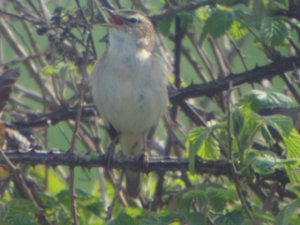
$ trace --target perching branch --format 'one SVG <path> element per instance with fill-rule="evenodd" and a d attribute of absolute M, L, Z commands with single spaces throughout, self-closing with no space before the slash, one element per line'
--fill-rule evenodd
<path fill-rule="evenodd" d="M 75 152 L 71 154 L 69 153 L 58 151 L 38 150 L 40 151 L 30 151 L 26 152 L 12 151 L 6 151 L 5 154 L 13 164 L 24 163 L 32 165 L 42 164 L 46 166 L 61 166 L 84 167 L 88 168 L 99 167 L 107 167 L 107 156 L 104 154 L 93 153 L 81 154 Z M 151 158 L 146 161 L 130 159 L 127 159 L 123 157 L 116 157 L 109 165 L 110 168 L 119 169 L 127 169 L 138 170 L 145 173 L 151 172 L 176 171 L 189 171 L 189 162 L 187 158 L 165 157 L 161 157 Z M 204 174 L 209 174 L 217 176 L 225 175 L 226 176 L 231 176 L 232 170 L 229 162 L 222 160 L 207 160 L 195 159 L 195 173 Z M 265 176 L 266 179 L 275 180 L 285 183 L 289 182 L 288 178 L 282 170 L 278 170 L 272 175 Z M 6 163 L 0 156 L 0 164 Z"/>
<path fill-rule="evenodd" d="M 180 104 L 184 99 L 193 98 L 203 96 L 212 96 L 223 91 L 228 89 L 230 81 L 234 87 L 246 83 L 252 83 L 261 81 L 263 79 L 269 79 L 279 74 L 290 71 L 294 70 L 300 67 L 300 56 L 296 57 L 282 58 L 264 66 L 254 68 L 254 69 L 242 73 L 236 74 L 231 74 L 224 78 L 202 84 L 191 85 L 186 88 L 179 89 L 170 93 L 170 98 L 171 102 Z M 70 109 L 64 107 L 50 113 L 38 114 L 34 116 L 34 119 L 30 119 L 27 121 L 18 121 L 11 123 L 5 124 L 10 127 L 21 129 L 21 128 L 38 127 L 53 125 L 61 121 L 64 121 L 70 119 L 75 119 L 77 110 L 77 106 Z M 94 116 L 97 114 L 95 108 L 91 105 L 87 105 L 82 108 L 82 117 Z M 286 109 L 282 110 L 285 111 Z"/>

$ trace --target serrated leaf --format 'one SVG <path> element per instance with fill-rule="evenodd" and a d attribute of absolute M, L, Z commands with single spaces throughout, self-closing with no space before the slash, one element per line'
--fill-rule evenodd
<path fill-rule="evenodd" d="M 284 136 L 283 138 L 285 145 L 287 149 L 287 159 L 298 158 L 300 158 L 300 134 L 294 129 L 292 129 L 289 133 L 289 134 Z"/>
<path fill-rule="evenodd" d="M 238 107 L 232 114 L 232 126 L 233 134 L 237 143 L 238 148 L 241 152 L 249 148 L 252 144 L 257 133 L 262 126 L 263 125 L 263 121 L 260 116 L 247 107 Z"/>
<path fill-rule="evenodd" d="M 252 110 L 256 112 L 258 112 L 263 108 L 269 108 L 281 106 L 282 107 L 289 107 L 293 106 L 293 100 L 289 97 L 288 96 L 281 93 L 275 92 L 267 92 L 259 90 L 252 90 L 250 93 L 241 100 L 240 104 L 245 105 L 249 105 Z"/>
<path fill-rule="evenodd" d="M 233 11 L 231 10 L 222 10 L 218 8 L 214 10 L 213 9 L 212 13 L 205 23 L 199 40 L 200 45 L 202 45 L 204 41 L 208 34 L 209 34 L 216 38 L 219 37 L 225 33 L 230 27 L 234 18 Z"/>
<path fill-rule="evenodd" d="M 174 16 L 167 16 L 160 20 L 159 19 L 157 25 L 159 29 L 159 30 L 164 36 L 168 36 L 170 31 L 170 29 L 174 19 Z"/>
<path fill-rule="evenodd" d="M 288 34 L 288 31 L 284 23 L 280 18 L 276 17 L 265 17 L 262 22 L 260 31 L 262 40 L 268 45 L 273 46 L 275 46 L 281 44 Z"/>
<path fill-rule="evenodd" d="M 27 200 L 21 199 L 12 199 L 11 201 L 6 204 L 7 210 L 7 221 L 10 221 L 12 225 L 13 224 L 32 225 L 37 225 L 36 221 L 35 220 L 35 215 L 38 211 L 36 207 L 33 204 L 33 203 Z"/>
<path fill-rule="evenodd" d="M 63 190 L 57 193 L 56 196 L 58 198 L 59 202 L 65 206 L 69 206 L 70 202 L 70 194 L 68 189 L 64 189 L 66 190 Z"/>
<path fill-rule="evenodd" d="M 84 209 L 85 209 L 93 213 L 94 215 L 99 216 L 103 206 L 101 203 L 102 202 L 97 201 L 99 202 L 92 202 L 92 203 L 85 206 Z"/>
<path fill-rule="evenodd" d="M 152 224 L 159 225 L 163 225 L 176 224 L 177 221 L 179 221 L 179 215 L 178 213 L 166 212 L 167 213 L 161 212 L 157 213 L 157 212 L 155 213 L 150 213 L 152 214 L 146 213 L 149 215 L 145 216 L 141 217 L 141 218 L 138 223 L 138 224 L 149 225 L 154 225 Z"/>
<path fill-rule="evenodd" d="M 262 175 L 269 175 L 274 173 L 276 168 L 280 167 L 281 163 L 279 159 L 274 155 L 273 156 L 271 155 L 263 154 L 265 155 L 255 157 L 255 158 L 251 165 L 254 171 L 255 172 Z"/>
<path fill-rule="evenodd" d="M 206 223 L 206 218 L 204 214 L 199 212 L 196 212 L 188 214 L 188 216 L 186 220 L 187 224 L 190 225 L 200 225 L 198 224 L 205 225 Z"/>
<path fill-rule="evenodd" d="M 208 199 L 208 201 L 212 209 L 216 211 L 221 211 L 225 208 L 228 201 L 232 201 L 234 198 L 235 197 L 233 192 L 229 190 L 221 188 L 208 188 L 208 190 L 206 192 L 206 196 Z"/>
<path fill-rule="evenodd" d="M 220 151 L 219 150 L 217 141 L 210 135 L 203 141 L 203 142 L 200 148 L 199 149 L 198 155 L 203 159 L 212 159 L 210 160 L 218 159 L 220 155 Z"/>
<path fill-rule="evenodd" d="M 214 224 L 219 225 L 238 225 L 243 223 L 244 218 L 243 214 L 239 211 L 231 211 L 233 212 L 229 212 L 224 215 L 217 216 L 214 221 Z"/>
<path fill-rule="evenodd" d="M 108 223 L 106 224 L 109 225 L 121 225 L 119 224 L 126 225 L 135 225 L 136 223 L 134 219 L 127 214 L 125 213 L 120 213 L 116 218 L 112 220 Z"/>
<path fill-rule="evenodd" d="M 296 210 L 300 208 L 300 199 L 297 199 L 292 201 L 279 212 L 275 219 L 274 224 L 275 225 L 288 225 L 291 219 L 291 218 Z"/>
<path fill-rule="evenodd" d="M 253 27 L 257 28 L 260 27 L 261 23 L 261 19 L 262 20 L 260 16 L 258 16 L 251 14 L 244 14 L 240 21 L 243 28 L 246 29 L 253 28 Z"/>
<path fill-rule="evenodd" d="M 272 11 L 279 10 L 283 10 L 288 9 L 289 4 L 287 0 L 278 0 L 274 1 L 270 1 L 270 5 L 269 7 Z"/>
<path fill-rule="evenodd" d="M 276 142 L 269 130 L 268 127 L 269 126 L 263 126 L 261 129 L 261 133 L 263 138 L 264 138 L 266 142 L 269 146 L 273 146 Z"/>
<path fill-rule="evenodd" d="M 244 28 L 240 22 L 241 21 L 235 20 L 232 23 L 232 24 L 228 32 L 228 35 L 234 39 L 237 40 L 239 40 L 245 36 L 248 32 L 248 30 Z"/>
<path fill-rule="evenodd" d="M 204 190 L 196 189 L 198 190 L 190 190 L 186 192 L 182 195 L 182 199 L 186 199 L 193 200 L 191 199 L 197 198 L 201 200 L 205 197 L 205 193 L 206 194 Z"/>
<path fill-rule="evenodd" d="M 129 215 L 134 218 L 135 217 L 142 216 L 144 212 L 142 209 L 138 208 L 133 208 L 129 207 L 124 209 L 124 213 L 128 214 Z"/>
<path fill-rule="evenodd" d="M 289 134 L 290 135 L 283 136 L 283 141 L 286 147 L 287 153 L 287 159 L 296 160 L 298 160 L 298 163 L 293 164 L 286 166 L 286 171 L 288 176 L 291 181 L 291 182 L 296 183 L 300 182 L 300 176 L 299 172 L 297 172 L 298 167 L 299 169 L 300 162 L 299 164 L 300 156 L 300 134 L 294 129 L 293 128 Z"/>
<path fill-rule="evenodd" d="M 45 66 L 42 70 L 42 74 L 46 76 L 55 76 L 59 74 L 59 68 L 55 66 L 51 65 L 47 65 L 49 66 Z"/>
<path fill-rule="evenodd" d="M 218 144 L 214 138 L 210 135 L 213 129 L 209 128 L 199 128 L 190 132 L 187 138 L 187 148 L 189 151 L 189 168 L 193 173 L 195 170 L 195 156 L 198 155 L 202 158 L 205 159 L 216 159 L 219 157 L 220 153 Z"/>
<path fill-rule="evenodd" d="M 196 19 L 195 14 L 192 10 L 191 12 L 182 12 L 176 15 L 180 16 L 181 22 L 181 28 L 183 33 L 184 33 L 188 30 L 190 29 L 194 22 L 194 19 Z"/>
<path fill-rule="evenodd" d="M 280 115 L 271 115 L 273 116 L 268 116 L 264 117 L 268 126 L 271 126 L 278 131 L 281 136 L 289 136 L 293 128 L 293 124 L 292 119 L 286 116 Z"/>
<path fill-rule="evenodd" d="M 70 63 L 60 62 L 58 64 L 54 65 L 48 65 L 43 68 L 42 67 L 42 71 L 43 75 L 48 76 L 64 76 L 68 73 L 70 72 L 74 72 L 78 71 L 78 67 L 74 64 Z"/>

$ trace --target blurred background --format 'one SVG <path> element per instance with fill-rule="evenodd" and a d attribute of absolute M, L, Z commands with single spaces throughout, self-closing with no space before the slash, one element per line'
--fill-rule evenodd
<path fill-rule="evenodd" d="M 299 224 L 299 195 L 300 121 L 299 117 L 300 89 L 299 75 L 300 59 L 300 2 L 296 0 L 201 0 L 196 1 L 180 0 L 22 0 L 0 0 L 0 140 L 1 144 L 0 169 L 0 224 L 212 224 Z M 169 76 L 169 110 L 158 126 L 150 145 L 161 166 L 160 172 L 150 172 L 144 175 L 143 190 L 138 200 L 128 199 L 123 190 L 120 179 L 120 170 L 107 170 L 92 163 L 92 159 L 103 155 L 112 143 L 107 129 L 94 107 L 90 92 L 89 75 L 97 58 L 101 57 L 107 47 L 107 29 L 103 25 L 108 18 L 104 8 L 138 10 L 149 16 L 157 32 L 157 51 L 172 72 Z M 178 163 L 170 170 L 162 159 L 171 159 Z M 77 164 L 76 157 L 83 160 L 85 164 Z M 47 166 L 43 165 L 43 159 L 48 157 Z M 68 160 L 66 153 L 72 154 Z"/>

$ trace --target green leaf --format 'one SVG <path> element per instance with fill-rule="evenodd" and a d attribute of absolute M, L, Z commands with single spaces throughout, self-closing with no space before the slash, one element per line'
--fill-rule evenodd
<path fill-rule="evenodd" d="M 65 76 L 67 73 L 76 72 L 78 71 L 78 67 L 74 64 L 70 63 L 60 62 L 58 64 L 54 65 L 48 65 L 43 68 L 42 69 L 42 74 L 46 76 Z"/>
<path fill-rule="evenodd" d="M 43 75 L 48 76 L 55 76 L 59 74 L 59 68 L 56 68 L 58 67 L 51 65 L 47 65 L 49 66 L 45 66 L 42 70 L 43 71 L 41 71 Z"/>
<path fill-rule="evenodd" d="M 69 207 L 70 201 L 70 194 L 68 189 L 64 189 L 66 190 L 63 190 L 57 193 L 56 196 L 58 199 L 60 203 L 61 204 L 67 207 Z"/>
<path fill-rule="evenodd" d="M 263 125 L 263 121 L 260 116 L 247 107 L 238 107 L 232 114 L 232 126 L 233 134 L 237 143 L 237 144 L 239 151 L 243 151 L 249 148 L 253 143 L 254 139 L 257 134 L 257 133 L 262 126 Z"/>
<path fill-rule="evenodd" d="M 231 190 L 227 189 L 220 185 L 211 185 L 213 184 L 207 185 L 204 184 L 199 186 L 198 185 L 197 189 L 187 190 L 183 193 L 180 193 L 176 198 L 177 202 L 176 202 L 179 210 L 189 212 L 190 209 L 192 205 L 199 207 L 200 211 L 203 208 L 209 207 L 211 209 L 217 212 L 221 212 L 226 206 L 227 202 L 232 202 L 235 197 L 235 192 Z M 208 206 L 205 205 L 210 205 Z"/>
<path fill-rule="evenodd" d="M 181 194 L 181 198 L 179 197 L 180 210 L 181 209 L 189 210 L 190 206 L 191 206 L 193 201 L 196 201 L 198 203 L 204 202 L 206 193 L 205 189 L 198 189 L 194 190 L 189 190 L 182 195 Z"/>
<path fill-rule="evenodd" d="M 300 135 L 294 128 L 287 136 L 283 136 L 283 141 L 286 147 L 287 153 L 287 159 L 290 160 L 296 160 L 297 163 L 291 164 L 287 166 L 286 167 L 286 172 L 291 182 L 296 183 L 300 182 L 300 175 L 298 171 L 296 170 L 299 168 L 300 162 Z"/>
<path fill-rule="evenodd" d="M 134 218 L 135 224 L 151 225 L 155 224 L 156 225 L 169 225 L 170 223 L 178 221 L 180 216 L 182 216 L 177 213 L 171 212 L 167 210 L 164 210 L 159 212 L 155 212 L 155 213 L 139 208 L 126 208 L 123 213 L 130 215 L 133 220 Z"/>
<path fill-rule="evenodd" d="M 233 11 L 229 9 L 226 10 L 217 8 L 213 10 L 210 16 L 206 21 L 203 28 L 199 41 L 200 45 L 202 45 L 204 41 L 208 34 L 209 34 L 216 38 L 219 37 L 225 33 L 230 27 L 233 21 L 234 17 Z"/>
<path fill-rule="evenodd" d="M 235 197 L 235 195 L 231 190 L 220 188 L 208 188 L 208 189 L 206 192 L 206 196 L 211 207 L 214 211 L 221 212 L 225 208 L 228 201 L 232 201 Z"/>
<path fill-rule="evenodd" d="M 85 209 L 88 211 L 92 212 L 94 215 L 99 216 L 100 216 L 100 213 L 103 206 L 101 203 L 102 202 L 96 201 L 98 202 L 92 202 L 92 203 L 85 206 Z"/>
<path fill-rule="evenodd" d="M 300 199 L 297 199 L 292 201 L 279 212 L 275 219 L 274 224 L 275 225 L 288 225 L 290 221 L 292 216 L 294 215 L 296 210 L 300 208 Z"/>
<path fill-rule="evenodd" d="M 265 17 L 262 22 L 260 31 L 262 40 L 268 45 L 273 46 L 275 46 L 281 44 L 288 34 L 288 31 L 283 21 L 278 17 Z"/>
<path fill-rule="evenodd" d="M 289 107 L 293 106 L 293 100 L 289 97 L 288 96 L 281 93 L 273 92 L 266 92 L 259 90 L 253 90 L 239 102 L 241 103 L 239 104 L 245 105 L 249 105 L 251 109 L 255 111 L 255 112 L 259 112 L 262 108 L 269 108 L 281 106 L 282 107 Z"/>
<path fill-rule="evenodd" d="M 271 152 L 268 153 L 270 154 L 265 154 L 255 157 L 255 158 L 251 165 L 254 171 L 255 172 L 262 175 L 269 175 L 274 173 L 276 169 L 282 166 L 280 159 L 278 159 L 276 155 Z"/>
<path fill-rule="evenodd" d="M 12 199 L 11 201 L 6 204 L 7 210 L 7 221 L 11 222 L 12 225 L 20 225 L 18 224 L 27 225 L 36 225 L 37 223 L 35 220 L 35 215 L 38 211 L 36 207 L 33 204 L 33 203 L 27 200 L 21 199 Z"/>
<path fill-rule="evenodd" d="M 239 211 L 231 211 L 233 212 L 229 212 L 224 215 L 217 216 L 214 220 L 214 224 L 219 225 L 239 225 L 243 223 L 244 219 L 244 218 L 243 214 Z"/>
<path fill-rule="evenodd" d="M 277 131 L 278 131 L 281 136 L 283 136 L 288 137 L 293 128 L 293 124 L 292 119 L 286 116 L 280 115 L 271 115 L 273 116 L 268 116 L 264 117 L 267 125 L 272 127 Z"/>
<path fill-rule="evenodd" d="M 210 135 L 212 131 L 213 127 L 209 127 L 207 128 L 199 128 L 192 131 L 188 135 L 186 144 L 189 151 L 189 168 L 191 172 L 195 172 L 195 159 L 196 155 L 197 155 L 204 159 L 216 159 L 219 157 L 220 153 L 218 144 L 214 138 Z"/>
<path fill-rule="evenodd" d="M 277 0 L 275 1 L 270 1 L 270 5 L 269 7 L 272 11 L 279 10 L 288 10 L 289 4 L 287 0 Z"/>
<path fill-rule="evenodd" d="M 128 214 L 129 215 L 133 218 L 140 216 L 141 216 L 145 213 L 144 212 L 142 209 L 138 208 L 133 208 L 129 207 L 124 209 L 124 213 Z"/>
<path fill-rule="evenodd" d="M 181 22 L 181 26 L 183 34 L 184 33 L 188 30 L 190 30 L 190 29 L 194 23 L 195 19 L 197 19 L 196 14 L 195 16 L 195 12 L 191 11 L 192 12 L 182 12 L 176 15 L 180 16 Z"/>
<path fill-rule="evenodd" d="M 110 221 L 107 225 L 118 225 L 122 224 L 123 225 L 135 225 L 136 223 L 135 221 L 132 217 L 125 213 L 120 213 L 116 218 Z"/>
<path fill-rule="evenodd" d="M 288 135 L 284 135 L 283 138 L 284 143 L 287 149 L 287 159 L 298 158 L 300 158 L 300 134 L 294 129 L 292 129 L 289 133 Z"/>
<path fill-rule="evenodd" d="M 232 24 L 228 32 L 228 35 L 232 37 L 233 39 L 238 40 L 239 40 L 245 36 L 248 32 L 248 30 L 244 28 L 240 22 L 241 21 L 235 20 L 232 23 Z"/>
<path fill-rule="evenodd" d="M 196 212 L 188 214 L 188 216 L 186 220 L 187 224 L 190 225 L 199 225 L 199 224 L 203 225 L 207 224 L 206 222 L 206 218 L 204 214 L 203 213 Z"/>
<path fill-rule="evenodd" d="M 157 27 L 158 25 L 159 30 L 163 35 L 168 37 L 169 33 L 170 33 L 170 29 L 174 19 L 174 16 L 167 16 L 160 20 L 158 20 L 158 22 Z"/>
<path fill-rule="evenodd" d="M 298 165 L 300 160 L 294 159 L 282 159 L 277 156 L 274 152 L 270 151 L 260 151 L 252 149 L 245 152 L 245 157 L 247 161 L 251 163 L 251 166 L 255 173 L 257 173 L 263 175 L 269 175 L 274 173 L 276 169 L 280 169 L 293 166 Z"/>
<path fill-rule="evenodd" d="M 268 127 L 269 126 L 265 126 L 265 124 L 261 129 L 261 133 L 263 138 L 264 138 L 266 142 L 269 146 L 273 146 L 276 142 L 271 133 Z"/>
<path fill-rule="evenodd" d="M 219 150 L 217 141 L 210 135 L 203 141 L 203 142 L 200 148 L 199 149 L 198 155 L 203 159 L 218 159 L 220 155 L 220 151 Z"/>

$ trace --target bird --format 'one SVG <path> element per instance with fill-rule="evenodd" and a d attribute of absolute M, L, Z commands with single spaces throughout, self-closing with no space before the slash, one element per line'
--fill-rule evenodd
<path fill-rule="evenodd" d="M 92 90 L 92 95 L 96 106 L 102 119 L 106 125 L 111 127 L 117 132 L 118 138 L 121 148 L 122 155 L 131 159 L 139 159 L 144 155 L 147 150 L 147 137 L 151 129 L 157 125 L 161 117 L 165 114 L 168 104 L 167 78 L 169 71 L 161 56 L 156 51 L 156 33 L 153 25 L 150 19 L 143 13 L 133 10 L 119 9 L 117 10 L 108 10 L 110 21 L 107 25 L 108 29 L 108 44 L 106 50 L 103 55 L 96 63 L 91 74 Z M 141 172 L 129 170 L 125 170 L 126 191 L 129 197 L 135 198 L 139 196 L 141 188 Z"/>

